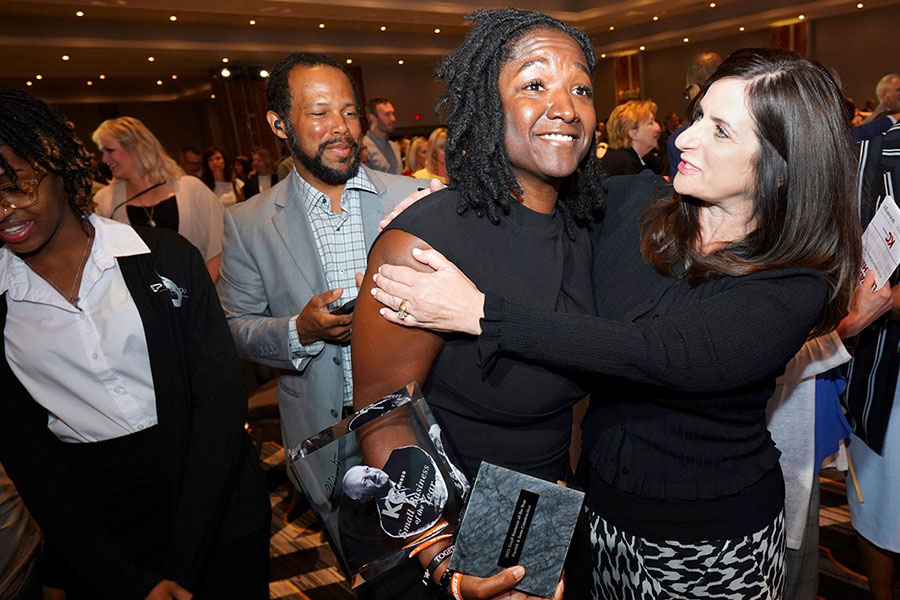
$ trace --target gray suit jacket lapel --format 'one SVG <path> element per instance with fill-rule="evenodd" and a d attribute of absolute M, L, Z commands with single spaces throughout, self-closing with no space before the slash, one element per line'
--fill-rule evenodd
<path fill-rule="evenodd" d="M 376 189 L 376 193 L 362 192 L 360 198 L 362 221 L 367 252 L 371 247 L 378 235 L 378 224 L 391 209 L 393 205 L 388 205 L 385 197 L 386 193 L 386 187 L 374 170 L 363 167 L 370 181 Z"/>
<path fill-rule="evenodd" d="M 288 185 L 283 188 L 283 192 L 275 198 L 276 212 L 272 218 L 273 224 L 284 244 L 287 252 L 292 258 L 304 280 L 315 293 L 321 293 L 327 289 L 325 272 L 320 260 L 306 209 L 300 200 L 296 180 L 292 175 L 288 175 Z M 286 287 L 290 287 L 290 282 L 285 282 Z"/>

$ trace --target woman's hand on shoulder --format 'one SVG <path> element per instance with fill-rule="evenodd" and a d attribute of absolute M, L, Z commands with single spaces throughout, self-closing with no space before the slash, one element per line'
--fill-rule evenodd
<path fill-rule="evenodd" d="M 424 273 L 408 267 L 386 264 L 380 266 L 377 274 L 373 275 L 374 286 L 370 292 L 384 307 L 379 313 L 387 320 L 396 324 L 412 327 L 417 327 L 446 332 L 460 332 L 478 336 L 481 332 L 480 320 L 483 316 L 484 295 L 456 266 L 440 253 L 432 249 L 422 250 L 414 247 L 411 254 L 418 262 L 431 268 L 431 272 Z"/>
<path fill-rule="evenodd" d="M 407 208 L 422 198 L 430 194 L 445 188 L 446 186 L 437 179 L 434 178 L 430 180 L 428 189 L 423 189 L 412 193 L 395 206 L 393 210 L 383 219 L 379 222 L 378 231 L 382 231 L 395 218 Z"/>

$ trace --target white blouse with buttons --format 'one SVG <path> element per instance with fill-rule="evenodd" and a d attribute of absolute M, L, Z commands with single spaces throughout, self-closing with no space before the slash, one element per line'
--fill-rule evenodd
<path fill-rule="evenodd" d="M 48 410 L 50 430 L 63 442 L 96 442 L 134 433 L 157 423 L 156 404 L 147 344 L 141 319 L 115 258 L 148 253 L 150 249 L 130 226 L 93 216 L 89 218 L 96 231 L 93 247 L 85 267 L 79 292 L 79 311 L 8 249 L 0 248 L 0 293 L 7 291 L 8 314 L 5 329 L 6 357 L 14 373 L 36 401 Z"/>

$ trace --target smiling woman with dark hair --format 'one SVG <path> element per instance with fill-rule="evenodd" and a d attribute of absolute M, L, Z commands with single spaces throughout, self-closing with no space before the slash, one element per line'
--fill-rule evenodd
<path fill-rule="evenodd" d="M 150 600 L 218 598 L 267 598 L 268 498 L 258 460 L 244 429 L 246 401 L 230 333 L 201 254 L 183 238 L 163 228 L 136 228 L 92 214 L 90 157 L 62 114 L 22 91 L 0 89 L 0 241 L 0 376 L 0 460 L 45 536 L 44 561 L 54 566 L 68 600 L 92 598 Z"/>
<path fill-rule="evenodd" d="M 438 107 L 447 108 L 446 165 L 453 187 L 425 199 L 396 219 L 371 248 L 369 266 L 395 260 L 411 264 L 410 249 L 437 248 L 465 266 L 473 279 L 533 307 L 580 314 L 592 310 L 589 239 L 586 227 L 602 203 L 598 162 L 592 148 L 596 121 L 591 80 L 596 58 L 586 35 L 551 17 L 535 12 L 506 9 L 476 12 L 470 19 L 476 23 L 457 50 L 444 60 L 437 73 L 448 85 Z M 482 459 L 555 482 L 569 478 L 568 454 L 573 404 L 583 397 L 586 390 L 567 374 L 514 358 L 501 358 L 493 372 L 484 377 L 477 362 L 477 344 L 472 339 L 398 327 L 383 320 L 369 291 L 375 271 L 370 267 L 355 310 L 352 343 L 355 405 L 360 408 L 411 381 L 418 382 L 467 478 L 473 480 Z M 463 576 L 460 591 L 464 598 L 487 598 L 516 584 L 515 571 L 508 570 L 490 579 Z M 383 464 L 390 449 L 404 444 L 398 439 L 385 439 L 379 449 L 364 445 L 374 467 Z M 441 549 L 436 546 L 423 552 L 429 559 Z M 445 567 L 439 568 L 432 581 L 440 581 Z"/>

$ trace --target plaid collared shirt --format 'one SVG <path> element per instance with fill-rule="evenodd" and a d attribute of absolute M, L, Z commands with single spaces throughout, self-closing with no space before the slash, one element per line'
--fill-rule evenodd
<path fill-rule="evenodd" d="M 296 179 L 302 202 L 308 214 L 320 261 L 324 268 L 328 289 L 343 288 L 343 296 L 330 308 L 335 308 L 356 298 L 358 291 L 354 273 L 365 272 L 367 256 L 361 214 L 361 191 L 375 193 L 376 189 L 361 167 L 358 174 L 346 182 L 341 198 L 341 215 L 332 212 L 329 197 L 309 184 L 294 169 L 293 174 Z M 341 347 L 342 368 L 344 376 L 343 403 L 344 407 L 352 407 L 353 398 L 351 353 L 349 344 Z"/>

